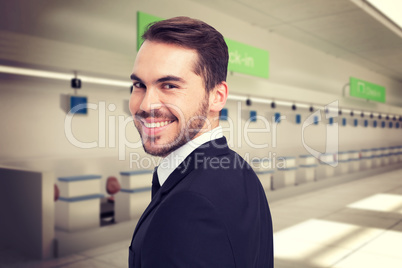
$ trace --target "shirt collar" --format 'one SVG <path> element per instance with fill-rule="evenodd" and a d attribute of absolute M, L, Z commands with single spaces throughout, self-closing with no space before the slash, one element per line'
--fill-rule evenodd
<path fill-rule="evenodd" d="M 183 162 L 185 158 L 189 155 L 197 148 L 203 144 L 210 141 L 223 137 L 223 131 L 221 126 L 218 126 L 210 131 L 206 132 L 194 139 L 188 142 L 174 151 L 164 158 L 162 160 L 160 164 L 157 168 L 157 173 L 160 185 L 162 186 L 163 184 L 174 170 Z"/>

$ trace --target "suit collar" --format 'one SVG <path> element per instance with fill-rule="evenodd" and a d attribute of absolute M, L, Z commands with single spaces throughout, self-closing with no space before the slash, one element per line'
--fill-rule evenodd
<path fill-rule="evenodd" d="M 197 167 L 200 163 L 197 162 L 201 156 L 204 157 L 216 156 L 228 153 L 229 149 L 227 145 L 226 138 L 222 136 L 222 138 L 217 139 L 203 144 L 196 149 L 187 157 L 184 160 L 170 175 L 160 189 L 162 193 L 167 193 L 188 174 Z"/>

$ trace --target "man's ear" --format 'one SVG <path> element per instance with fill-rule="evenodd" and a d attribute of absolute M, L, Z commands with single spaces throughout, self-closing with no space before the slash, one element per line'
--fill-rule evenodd
<path fill-rule="evenodd" d="M 220 112 L 223 108 L 225 106 L 228 95 L 228 86 L 226 82 L 222 81 L 220 84 L 216 85 L 214 89 L 210 92 L 209 100 L 210 106 L 210 112 Z"/>

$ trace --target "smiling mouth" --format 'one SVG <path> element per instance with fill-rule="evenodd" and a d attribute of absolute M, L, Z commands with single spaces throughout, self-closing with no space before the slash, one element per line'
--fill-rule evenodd
<path fill-rule="evenodd" d="M 175 120 L 168 120 L 164 121 L 156 122 L 149 123 L 142 121 L 145 127 L 150 128 L 156 128 L 163 127 L 172 123 Z"/>

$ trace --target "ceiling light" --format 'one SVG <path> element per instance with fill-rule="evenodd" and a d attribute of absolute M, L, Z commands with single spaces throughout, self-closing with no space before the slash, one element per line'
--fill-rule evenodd
<path fill-rule="evenodd" d="M 45 71 L 25 68 L 5 66 L 0 65 L 0 73 L 5 73 L 17 75 L 22 75 L 34 77 L 38 77 L 51 79 L 64 80 L 71 81 L 71 74 L 61 73 L 49 71 Z M 123 81 L 108 79 L 99 78 L 88 76 L 84 76 L 80 75 L 81 82 L 89 83 L 106 85 L 123 87 L 127 88 L 131 85 L 131 81 Z"/>
<path fill-rule="evenodd" d="M 365 0 L 368 2 L 379 11 L 386 17 L 401 28 L 402 28 L 402 18 L 401 14 L 402 6 L 402 2 L 393 0 L 394 1 L 380 0 Z"/>

